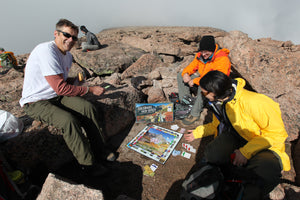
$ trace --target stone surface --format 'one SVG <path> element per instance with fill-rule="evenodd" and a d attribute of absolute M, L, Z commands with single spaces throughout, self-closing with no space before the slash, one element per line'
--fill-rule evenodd
<path fill-rule="evenodd" d="M 43 188 L 41 192 L 37 198 L 37 200 L 56 199 L 61 199 L 76 200 L 80 199 L 99 200 L 104 200 L 104 198 L 102 192 L 98 190 L 87 187 L 85 185 L 81 184 L 77 184 L 68 180 L 50 173 L 47 178 L 43 186 Z"/>

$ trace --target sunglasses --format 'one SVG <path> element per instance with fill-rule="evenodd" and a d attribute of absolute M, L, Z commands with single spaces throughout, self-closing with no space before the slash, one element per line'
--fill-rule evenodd
<path fill-rule="evenodd" d="M 70 34 L 66 32 L 60 31 L 62 30 L 57 30 L 57 31 L 62 33 L 66 38 L 68 38 L 72 37 L 73 42 L 74 41 L 77 41 L 78 39 L 78 37 L 74 36 L 73 36 Z"/>

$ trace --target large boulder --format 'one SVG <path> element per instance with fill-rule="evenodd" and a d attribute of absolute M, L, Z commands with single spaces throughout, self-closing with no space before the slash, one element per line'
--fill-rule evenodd
<path fill-rule="evenodd" d="M 104 196 L 100 190 L 93 189 L 82 184 L 77 184 L 74 182 L 67 180 L 64 178 L 51 173 L 50 173 L 47 178 L 44 184 L 41 192 L 37 198 L 37 200 L 54 199 L 81 199 L 100 200 L 104 200 Z"/>
<path fill-rule="evenodd" d="M 112 74 L 116 72 L 122 72 L 126 69 L 138 59 L 145 53 L 143 50 L 133 47 L 127 44 L 118 43 L 118 44 L 113 43 L 108 45 L 102 49 L 96 51 L 84 52 L 80 50 L 76 49 L 72 49 L 72 53 L 75 60 L 82 66 L 86 68 L 91 70 L 98 75 Z"/>

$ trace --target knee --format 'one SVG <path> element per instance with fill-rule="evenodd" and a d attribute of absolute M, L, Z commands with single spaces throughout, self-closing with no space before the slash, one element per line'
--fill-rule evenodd
<path fill-rule="evenodd" d="M 255 169 L 254 170 L 258 176 L 262 178 L 264 182 L 266 187 L 273 188 L 277 185 L 279 184 L 281 176 L 281 168 L 279 164 L 280 163 L 276 163 L 265 160 L 265 162 Z"/>
<path fill-rule="evenodd" d="M 268 152 L 265 153 L 265 157 L 262 157 L 262 159 L 257 161 L 254 158 L 254 162 L 251 158 L 249 161 L 249 164 L 247 168 L 251 170 L 251 168 L 254 172 L 259 178 L 259 179 L 263 181 L 263 185 L 264 185 L 263 189 L 263 193 L 266 194 L 270 192 L 279 184 L 281 176 L 281 167 L 278 159 L 274 156 L 270 156 L 268 157 L 266 156 Z"/>

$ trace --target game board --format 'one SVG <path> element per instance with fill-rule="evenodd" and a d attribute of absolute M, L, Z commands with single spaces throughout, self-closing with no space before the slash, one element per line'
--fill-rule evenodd
<path fill-rule="evenodd" d="M 151 124 L 153 125 L 147 125 L 143 130 L 139 132 L 137 136 L 130 141 L 127 145 L 129 148 L 134 150 L 139 153 L 148 157 L 160 163 L 164 164 L 180 140 L 183 135 L 183 134 L 164 128 L 158 126 Z"/>

